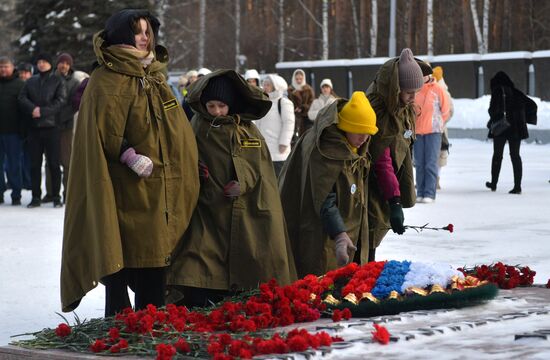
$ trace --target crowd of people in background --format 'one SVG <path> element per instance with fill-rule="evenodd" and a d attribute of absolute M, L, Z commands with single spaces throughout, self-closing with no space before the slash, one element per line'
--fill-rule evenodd
<path fill-rule="evenodd" d="M 62 311 L 75 310 L 84 295 L 100 282 L 106 286 L 105 315 L 110 316 L 131 305 L 127 288 L 134 290 L 136 309 L 151 304 L 162 306 L 168 301 L 189 306 L 205 306 L 274 278 L 282 285 L 308 274 L 319 275 L 353 261 L 363 263 L 375 260 L 376 250 L 390 229 L 397 234 L 405 233 L 403 208 L 435 202 L 441 168 L 446 164 L 449 148 L 446 126 L 453 113 L 452 98 L 443 78 L 443 69 L 418 59 L 407 48 L 381 66 L 372 82 L 346 100 L 335 94 L 331 78 L 321 80 L 317 99 L 303 69 L 296 69 L 289 82 L 277 74 L 261 74 L 250 68 L 243 76 L 232 70 L 191 69 L 174 84 L 167 83 L 167 50 L 156 42 L 160 23 L 149 11 L 126 9 L 111 16 L 101 31 L 94 35 L 93 46 L 97 58 L 91 75 L 73 70 L 73 56 L 63 51 L 54 59 L 48 54 L 37 55 L 35 63 L 16 66 L 10 58 L 0 57 L 0 192 L 11 189 L 12 205 L 21 205 L 21 189 L 31 189 L 30 209 L 51 202 L 56 209 L 66 204 L 61 277 Z M 509 193 L 521 194 L 521 161 L 518 144 L 527 136 L 526 123 L 536 123 L 536 105 L 518 90 L 503 72 L 492 78 L 489 136 L 495 138 L 491 181 L 485 185 L 495 192 L 505 143 L 509 142 L 516 186 Z M 501 133 L 493 125 L 503 117 L 510 123 Z M 42 165 L 45 157 L 46 193 L 42 191 Z"/>
<path fill-rule="evenodd" d="M 0 112 L 1 116 L 0 127 L 0 168 L 2 173 L 0 177 L 0 203 L 4 202 L 4 191 L 11 188 L 11 205 L 21 205 L 21 189 L 32 190 L 32 200 L 26 207 L 33 208 L 45 203 L 53 203 L 53 207 L 62 207 L 64 196 L 66 192 L 73 137 L 74 114 L 78 111 L 77 91 L 81 82 L 87 77 L 86 73 L 73 71 L 73 57 L 67 53 L 61 53 L 55 61 L 48 53 L 41 53 L 36 58 L 35 66 L 28 63 L 23 63 L 16 67 L 13 61 L 7 57 L 0 58 Z M 46 161 L 46 193 L 42 198 L 42 168 L 44 156 Z"/>

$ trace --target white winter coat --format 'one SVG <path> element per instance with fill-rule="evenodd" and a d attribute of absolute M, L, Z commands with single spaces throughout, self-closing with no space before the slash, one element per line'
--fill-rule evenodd
<path fill-rule="evenodd" d="M 332 95 L 327 96 L 323 94 L 321 94 L 317 99 L 313 100 L 313 101 L 308 112 L 308 116 L 311 121 L 314 121 L 317 116 L 318 112 L 324 107 L 334 102 L 337 98 Z"/>
<path fill-rule="evenodd" d="M 292 102 L 283 96 L 284 91 L 288 88 L 286 81 L 282 77 L 272 74 L 267 76 L 274 86 L 275 90 L 268 94 L 272 104 L 270 111 L 260 120 L 254 121 L 265 139 L 273 161 L 285 161 L 290 153 L 290 145 L 293 134 L 295 121 L 294 106 Z M 279 152 L 279 145 L 283 145 L 287 146 L 286 150 L 282 153 Z M 280 98 L 281 104 L 281 112 L 279 115 L 278 104 Z"/>

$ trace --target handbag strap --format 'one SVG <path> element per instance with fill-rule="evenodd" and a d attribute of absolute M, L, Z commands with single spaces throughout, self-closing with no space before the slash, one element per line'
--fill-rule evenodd
<path fill-rule="evenodd" d="M 503 104 L 503 110 L 505 120 L 506 118 L 506 102 L 505 89 L 506 88 L 502 87 Z"/>

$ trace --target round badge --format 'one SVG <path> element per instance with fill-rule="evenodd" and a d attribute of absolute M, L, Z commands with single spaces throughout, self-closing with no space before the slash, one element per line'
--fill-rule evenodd
<path fill-rule="evenodd" d="M 357 188 L 356 184 L 352 184 L 350 189 L 351 193 L 351 194 L 355 194 L 355 193 L 357 189 Z"/>

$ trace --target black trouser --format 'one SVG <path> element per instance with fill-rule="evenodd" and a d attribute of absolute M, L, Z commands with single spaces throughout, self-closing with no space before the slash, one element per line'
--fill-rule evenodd
<path fill-rule="evenodd" d="M 283 166 L 285 162 L 286 161 L 273 161 L 273 165 L 276 177 L 278 178 L 281 172 Z"/>
<path fill-rule="evenodd" d="M 513 169 L 514 179 L 514 188 L 519 189 L 521 188 L 522 174 L 522 161 L 520 155 L 520 151 L 521 139 L 506 139 L 506 137 L 494 137 L 493 142 L 493 153 L 491 169 L 492 183 L 495 187 L 498 181 L 503 157 L 504 148 L 507 140 L 509 145 L 509 151 Z"/>
<path fill-rule="evenodd" d="M 33 199 L 41 199 L 41 177 L 43 154 L 46 156 L 46 162 L 52 178 L 52 195 L 56 201 L 60 199 L 61 172 L 60 167 L 60 134 L 57 128 L 52 127 L 50 128 L 40 128 L 30 131 L 28 139 L 31 162 L 31 177 L 32 195 Z"/>
<path fill-rule="evenodd" d="M 181 305 L 185 306 L 189 308 L 198 307 L 207 307 L 211 305 L 222 301 L 226 298 L 238 294 L 238 292 L 227 290 L 222 290 L 202 288 L 185 286 L 177 286 L 178 290 L 183 294 L 183 299 L 177 302 L 176 305 Z"/>
<path fill-rule="evenodd" d="M 106 276 L 100 280 L 105 286 L 106 293 L 105 300 L 105 316 L 111 316 L 123 310 L 131 305 L 128 293 L 128 286 L 135 292 L 135 310 L 145 309 L 148 304 L 158 306 L 164 306 L 165 288 L 165 268 L 159 267 L 157 268 L 125 268 L 116 273 Z"/>

